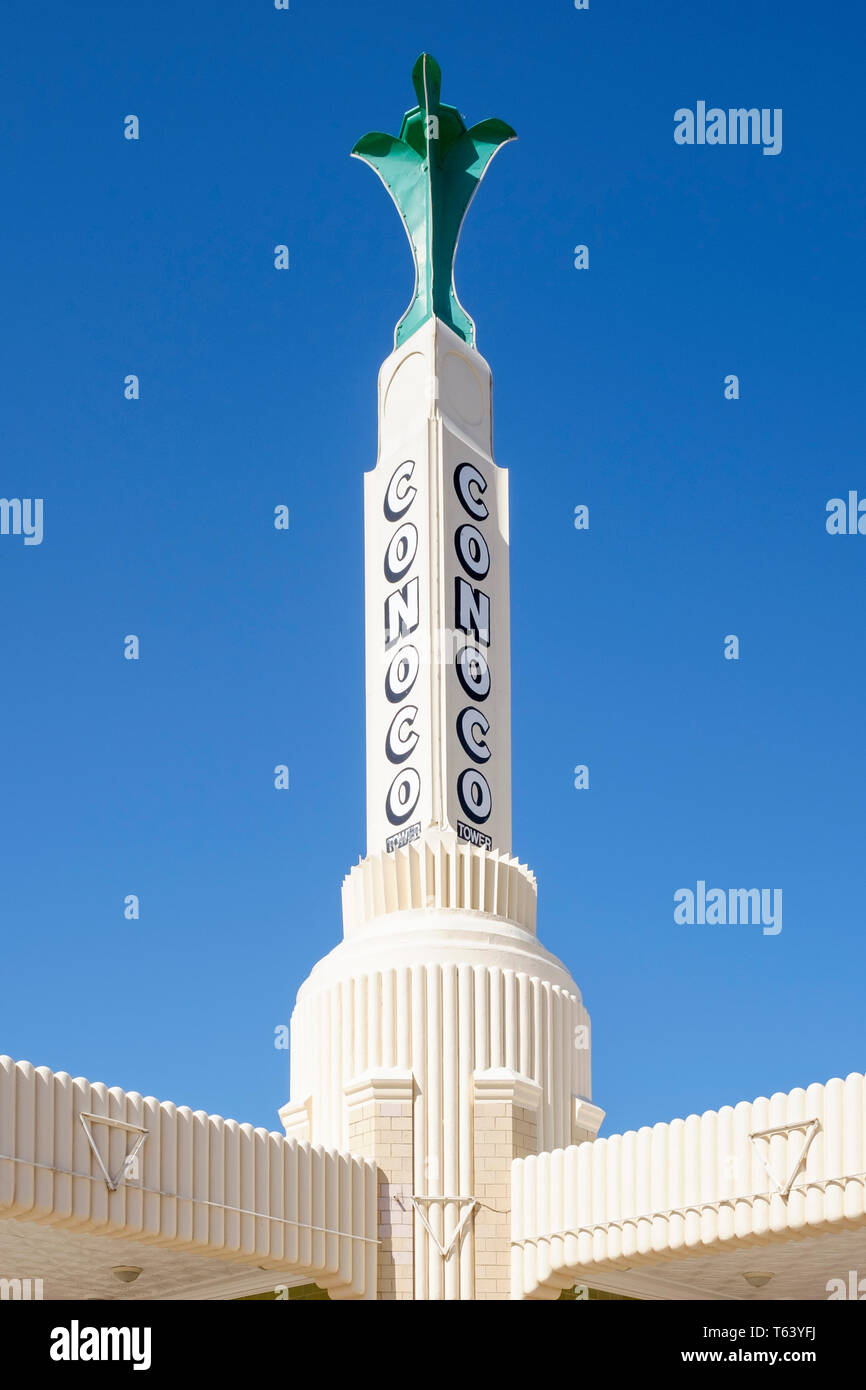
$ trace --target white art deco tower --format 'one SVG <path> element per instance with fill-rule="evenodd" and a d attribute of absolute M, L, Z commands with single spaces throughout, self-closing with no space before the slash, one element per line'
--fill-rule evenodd
<path fill-rule="evenodd" d="M 568 970 L 537 941 L 535 875 L 511 853 L 511 800 L 508 480 L 492 458 L 491 371 L 474 347 L 474 326 L 453 291 L 453 263 L 463 216 L 493 154 L 515 133 L 501 121 L 487 120 L 467 131 L 457 110 L 439 102 L 440 74 L 434 59 L 422 54 L 412 74 L 419 105 L 406 115 L 399 137 L 369 134 L 352 151 L 380 174 L 403 219 L 415 260 L 416 291 L 379 376 L 379 456 L 365 480 L 367 771 L 367 852 L 343 885 L 343 941 L 316 966 L 299 992 L 292 1020 L 291 1099 L 281 1112 L 287 1134 L 375 1159 L 379 1172 L 379 1244 L 371 1247 L 380 1299 L 483 1299 L 509 1296 L 510 1162 L 595 1136 L 602 1115 L 590 1102 L 589 1018 Z"/>

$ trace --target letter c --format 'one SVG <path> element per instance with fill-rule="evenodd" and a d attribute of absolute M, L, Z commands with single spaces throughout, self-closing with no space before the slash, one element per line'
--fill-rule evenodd
<path fill-rule="evenodd" d="M 386 737 L 386 755 L 392 763 L 403 763 L 413 752 L 419 741 L 419 735 L 412 727 L 418 714 L 418 706 L 408 705 L 397 712 L 392 721 Z M 409 732 L 403 732 L 408 728 Z"/>
<path fill-rule="evenodd" d="M 472 484 L 476 485 L 481 495 L 487 490 L 487 483 L 481 472 L 472 463 L 464 462 L 455 469 L 454 482 L 458 497 L 466 511 L 477 520 L 486 520 L 489 514 L 486 504 L 478 497 L 474 496 L 470 490 Z"/>
<path fill-rule="evenodd" d="M 390 521 L 398 520 L 410 509 L 418 490 L 413 486 L 406 486 L 401 492 L 400 487 L 401 483 L 407 483 L 414 471 L 415 465 L 414 460 L 406 460 L 397 467 L 390 480 L 386 492 L 384 504 L 384 511 L 386 518 Z"/>
<path fill-rule="evenodd" d="M 472 707 L 467 707 L 458 716 L 456 728 L 459 740 L 465 752 L 478 763 L 485 763 L 491 757 L 491 750 L 482 738 L 489 732 L 490 724 L 486 717 L 478 710 Z M 475 733 L 475 729 L 480 729 L 482 737 L 478 738 Z"/>

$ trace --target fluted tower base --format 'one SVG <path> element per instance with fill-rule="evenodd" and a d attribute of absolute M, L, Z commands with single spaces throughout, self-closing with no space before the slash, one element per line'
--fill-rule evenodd
<path fill-rule="evenodd" d="M 510 1166 L 513 1159 L 592 1136 L 601 1116 L 590 1104 L 590 1022 L 577 987 L 565 968 L 535 938 L 535 880 L 513 859 L 463 844 L 442 831 L 390 855 L 363 860 L 348 877 L 344 888 L 345 940 L 316 966 L 299 992 L 292 1022 L 292 1094 L 281 1115 L 288 1132 L 375 1158 L 380 1168 L 381 1251 L 379 1297 L 466 1299 L 508 1297 Z M 513 919 L 486 909 L 510 903 Z"/>

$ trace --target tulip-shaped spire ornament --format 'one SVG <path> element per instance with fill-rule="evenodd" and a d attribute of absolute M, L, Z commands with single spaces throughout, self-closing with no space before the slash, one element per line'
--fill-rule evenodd
<path fill-rule="evenodd" d="M 457 108 L 440 103 L 441 71 L 435 59 L 423 53 L 413 67 L 412 78 L 419 104 L 404 116 L 399 138 L 378 132 L 366 134 L 355 146 L 351 154 L 367 162 L 381 178 L 396 205 L 409 238 L 415 263 L 416 279 L 413 299 L 395 331 L 395 347 L 399 347 L 427 320 L 435 316 L 474 348 L 475 324 L 459 302 L 453 280 L 457 244 L 465 215 L 490 161 L 503 144 L 517 137 L 515 131 L 500 119 L 490 118 L 467 130 Z"/>

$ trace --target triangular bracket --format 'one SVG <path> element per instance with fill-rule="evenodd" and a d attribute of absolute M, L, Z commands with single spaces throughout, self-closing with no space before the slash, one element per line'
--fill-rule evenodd
<path fill-rule="evenodd" d="M 148 1135 L 149 1131 L 144 1127 L 81 1111 L 80 1119 L 86 1136 L 109 1190 L 116 1191 L 120 1185 L 131 1173 L 139 1151 Z M 127 1152 L 116 1175 L 112 1178 L 98 1150 L 90 1126 L 91 1122 L 97 1122 L 138 1136 L 131 1148 Z"/>
<path fill-rule="evenodd" d="M 773 1194 L 785 1197 L 789 1195 L 797 1175 L 805 1160 L 812 1142 L 820 1127 L 820 1122 L 818 1118 L 789 1123 L 750 1133 L 749 1138 L 754 1150 L 774 1185 Z M 767 1158 L 756 1146 L 755 1141 L 761 1139 L 768 1140 L 775 1136 L 786 1136 L 798 1130 L 806 1130 L 804 1140 L 787 1180 L 783 1183 L 777 1176 L 771 1167 Z"/>
<path fill-rule="evenodd" d="M 475 1209 L 480 1203 L 476 1197 L 430 1196 L 420 1196 L 412 1195 L 411 1199 L 413 1207 L 432 1242 L 446 1261 L 457 1247 Z M 431 1227 L 423 1205 L 436 1203 L 445 1204 L 456 1204 L 464 1209 L 447 1245 L 443 1246 Z"/>

